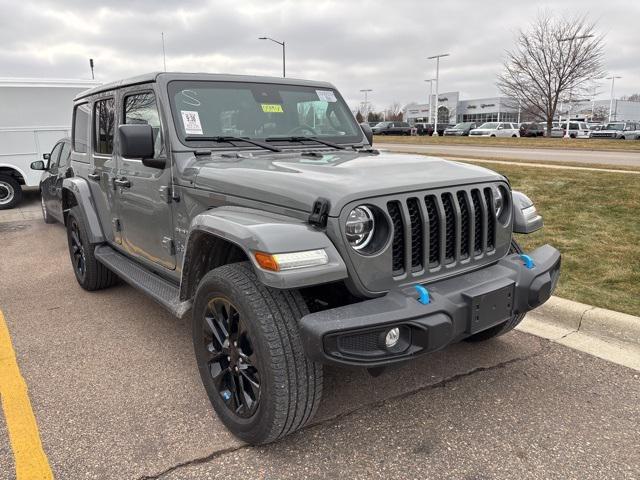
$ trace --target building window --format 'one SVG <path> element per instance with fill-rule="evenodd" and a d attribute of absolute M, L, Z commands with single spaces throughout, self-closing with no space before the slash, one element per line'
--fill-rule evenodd
<path fill-rule="evenodd" d="M 95 102 L 94 111 L 94 149 L 95 153 L 109 155 L 113 154 L 114 123 L 115 125 L 115 103 L 113 97 Z"/>
<path fill-rule="evenodd" d="M 89 114 L 89 106 L 85 102 L 84 104 L 76 105 L 73 116 L 74 120 L 73 125 L 73 150 L 79 153 L 86 153 L 88 150 L 88 136 Z"/>

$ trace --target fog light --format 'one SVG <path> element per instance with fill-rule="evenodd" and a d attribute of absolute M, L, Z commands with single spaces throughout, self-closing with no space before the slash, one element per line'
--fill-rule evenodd
<path fill-rule="evenodd" d="M 385 345 L 387 348 L 391 348 L 395 346 L 398 342 L 400 337 L 400 332 L 399 328 L 395 327 L 397 328 L 393 328 L 388 331 L 385 337 Z"/>

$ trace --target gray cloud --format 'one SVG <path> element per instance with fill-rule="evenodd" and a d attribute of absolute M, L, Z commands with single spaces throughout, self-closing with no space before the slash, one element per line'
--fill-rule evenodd
<path fill-rule="evenodd" d="M 95 58 L 97 80 L 108 81 L 162 68 L 160 32 L 165 31 L 168 70 L 178 70 L 278 75 L 281 69 L 279 45 L 257 40 L 258 36 L 267 35 L 287 41 L 287 76 L 333 81 L 353 106 L 361 100 L 360 88 L 373 88 L 371 98 L 375 106 L 382 107 L 396 101 L 403 103 L 426 98 L 428 85 L 422 81 L 434 75 L 435 65 L 425 59 L 434 53 L 451 52 L 441 63 L 441 91 L 459 90 L 463 98 L 496 95 L 495 75 L 499 71 L 504 50 L 510 47 L 514 32 L 527 24 L 541 8 L 554 9 L 560 15 L 587 13 L 607 35 L 606 68 L 624 77 L 616 83 L 617 95 L 629 94 L 640 90 L 640 48 L 636 24 L 640 14 L 640 3 L 627 1 L 569 0 L 562 2 L 523 2 L 488 0 L 483 1 L 429 2 L 422 0 L 368 1 L 362 0 L 345 2 L 300 0 L 224 2 L 141 0 L 84 1 L 72 0 L 17 2 L 0 0 L 0 76 L 26 76 L 84 78 L 89 76 L 88 57 Z M 608 86 L 602 83 L 603 98 L 608 95 Z"/>

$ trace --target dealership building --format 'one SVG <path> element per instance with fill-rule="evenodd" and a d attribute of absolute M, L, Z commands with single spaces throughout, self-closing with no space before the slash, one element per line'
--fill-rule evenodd
<path fill-rule="evenodd" d="M 445 92 L 438 95 L 438 124 L 453 124 L 461 122 L 470 122 L 481 123 L 493 121 L 505 121 L 518 122 L 518 106 L 510 99 L 506 97 L 494 97 L 466 100 L 460 100 L 458 92 Z M 411 103 L 404 108 L 404 120 L 412 124 L 419 122 L 427 122 L 429 118 L 429 103 L 423 104 Z M 431 100 L 434 106 L 433 117 L 435 109 L 435 95 L 432 95 Z"/>
<path fill-rule="evenodd" d="M 466 100 L 460 100 L 458 92 L 446 92 L 440 94 L 438 100 L 438 124 L 453 124 L 463 122 L 472 122 L 479 123 L 500 121 L 513 122 L 518 122 L 520 118 L 518 104 L 508 97 L 494 97 Z M 570 109 L 568 103 L 560 104 L 555 116 L 565 118 L 570 114 L 572 118 L 607 122 L 609 117 L 610 100 L 597 100 L 593 101 L 583 101 L 572 103 Z M 611 116 L 612 121 L 640 121 L 640 102 L 623 100 L 613 100 Z M 412 124 L 429 121 L 429 103 L 422 104 L 410 103 L 403 110 L 404 120 Z M 431 95 L 431 100 L 435 106 L 435 95 Z M 433 123 L 435 108 L 432 112 L 431 120 Z"/>

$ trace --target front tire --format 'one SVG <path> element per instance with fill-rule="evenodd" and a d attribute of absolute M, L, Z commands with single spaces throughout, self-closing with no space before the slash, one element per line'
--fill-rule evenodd
<path fill-rule="evenodd" d="M 515 315 L 505 322 L 502 323 L 483 331 L 477 333 L 466 338 L 465 340 L 469 342 L 478 342 L 487 340 L 504 334 L 514 329 L 524 318 L 525 314 L 524 313 Z M 523 253 L 523 251 L 517 242 L 512 239 L 509 254 L 515 253 L 519 254 Z"/>
<path fill-rule="evenodd" d="M 11 176 L 0 174 L 0 210 L 11 209 L 18 205 L 22 199 L 22 190 L 20 185 L 16 179 Z"/>
<path fill-rule="evenodd" d="M 69 251 L 73 269 L 77 280 L 81 287 L 88 291 L 93 291 L 109 287 L 117 282 L 117 276 L 95 258 L 94 253 L 96 245 L 90 244 L 80 208 L 75 205 L 69 212 L 67 219 L 67 234 Z"/>
<path fill-rule="evenodd" d="M 322 390 L 322 366 L 309 360 L 305 355 L 299 333 L 298 320 L 309 311 L 299 292 L 292 290 L 280 290 L 267 287 L 260 283 L 248 261 L 222 266 L 211 271 L 202 278 L 196 293 L 193 310 L 193 341 L 198 368 L 207 394 L 219 418 L 235 436 L 251 444 L 262 444 L 274 441 L 302 427 L 314 416 L 320 401 Z"/>

